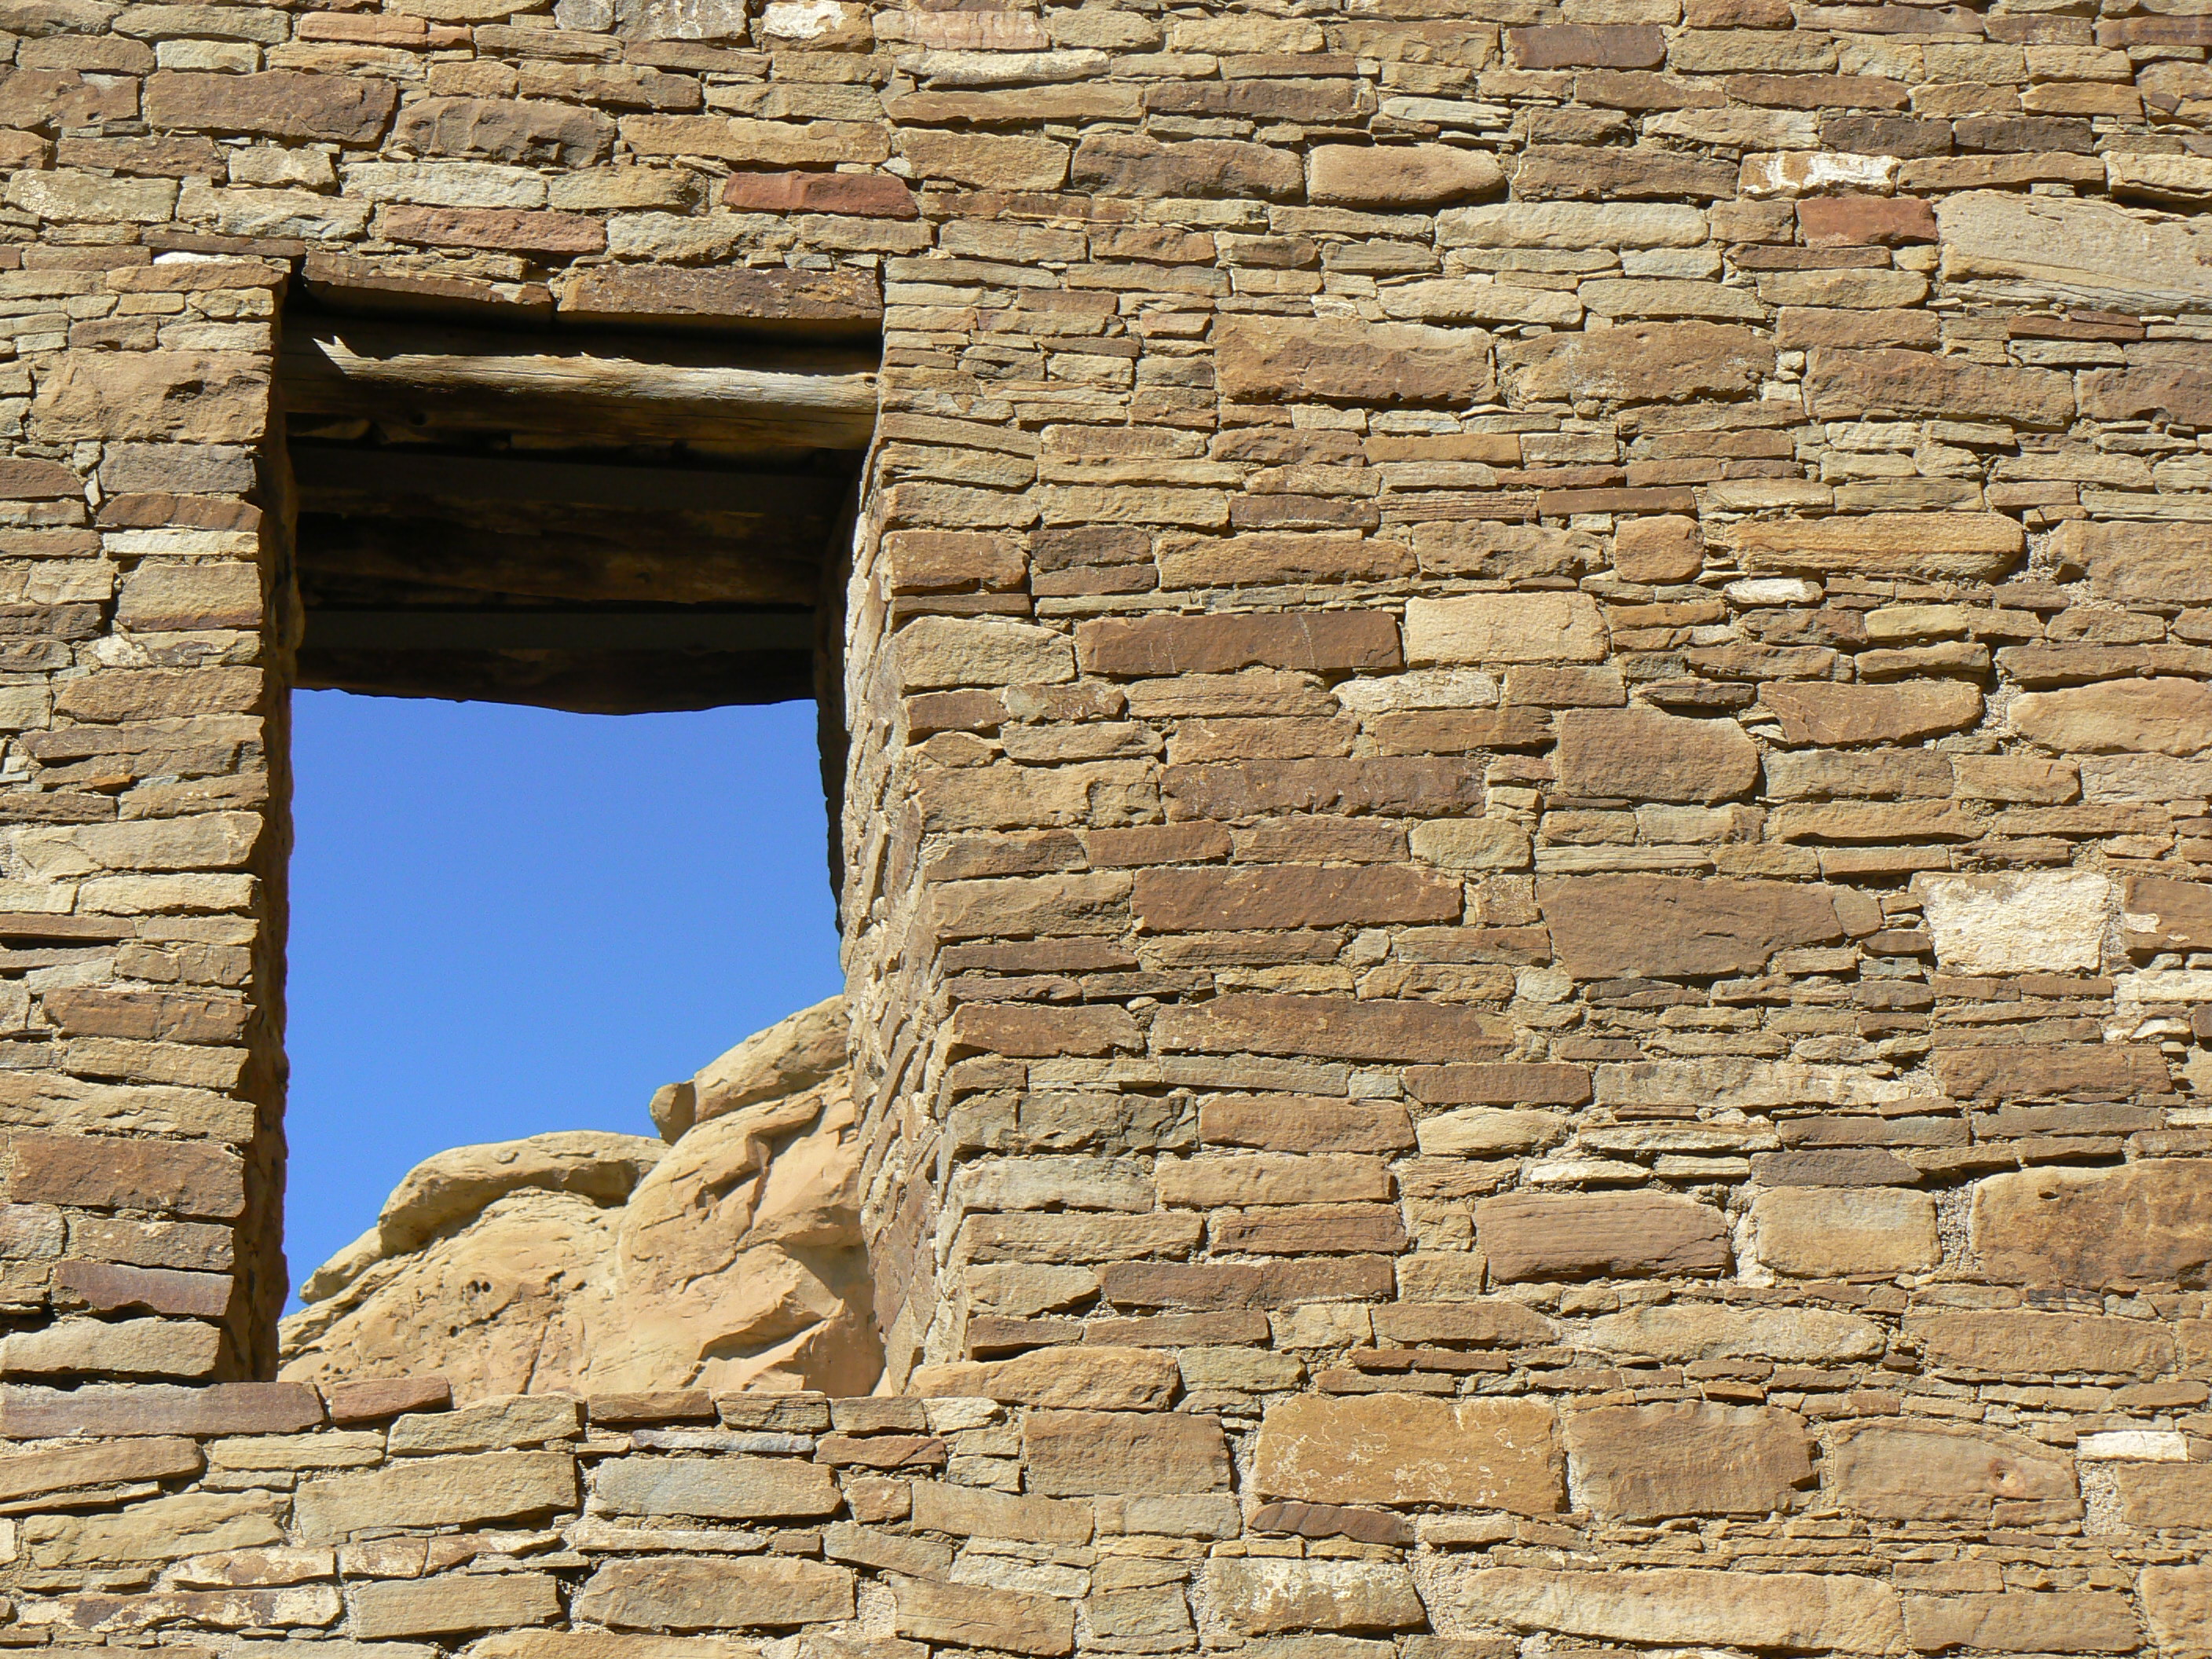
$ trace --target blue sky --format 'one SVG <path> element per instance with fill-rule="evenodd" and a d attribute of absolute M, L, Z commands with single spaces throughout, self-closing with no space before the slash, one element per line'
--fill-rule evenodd
<path fill-rule="evenodd" d="M 811 702 L 659 715 L 594 717 L 498 705 L 303 692 L 293 696 L 295 827 L 289 945 L 287 1251 L 292 1285 L 369 1225 L 387 1193 L 416 1162 L 450 1146 L 578 1127 L 652 1134 L 646 1105 L 657 1085 L 688 1075 L 754 1030 L 841 988 Z"/>

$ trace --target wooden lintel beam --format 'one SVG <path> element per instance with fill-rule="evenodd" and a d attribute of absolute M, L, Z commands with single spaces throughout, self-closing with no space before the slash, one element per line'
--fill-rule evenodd
<path fill-rule="evenodd" d="M 690 441 L 772 447 L 865 448 L 873 430 L 877 402 L 875 354 L 837 347 L 774 348 L 731 342 L 706 344 L 577 332 L 550 336 L 425 328 L 301 313 L 285 329 L 279 352 L 278 390 L 284 410 L 301 415 L 368 419 L 421 428 L 516 431 L 568 439 L 580 445 Z"/>
<path fill-rule="evenodd" d="M 711 651 L 724 653 L 811 650 L 816 626 L 811 612 L 438 611 L 356 611 L 310 609 L 306 612 L 303 648 L 311 650 L 631 652 Z"/>

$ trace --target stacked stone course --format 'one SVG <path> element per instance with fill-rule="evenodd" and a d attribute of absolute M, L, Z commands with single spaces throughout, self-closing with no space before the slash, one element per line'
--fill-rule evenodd
<path fill-rule="evenodd" d="M 1256 1648 L 1271 1659 L 1496 1659 L 1577 1643 L 1811 1653 L 2206 1653 L 2212 1621 L 2212 1121 L 2197 1101 L 2212 1035 L 2212 502 L 2208 20 L 2168 4 L 1794 5 L 1778 0 L 1468 0 L 945 9 L 824 0 L 404 0 L 352 9 L 5 0 L 0 104 L 5 623 L 7 1335 L 0 1506 L 20 1511 L 0 1632 L 24 1645 L 471 1647 L 486 1659 L 879 1659 Z M 728 341 L 882 328 L 881 400 L 846 604 L 844 912 L 872 1248 L 896 1398 L 519 1400 L 440 1415 L 436 1387 L 265 1385 L 277 1302 L 284 690 L 295 617 L 273 328 L 299 295 L 503 326 L 687 326 Z"/>

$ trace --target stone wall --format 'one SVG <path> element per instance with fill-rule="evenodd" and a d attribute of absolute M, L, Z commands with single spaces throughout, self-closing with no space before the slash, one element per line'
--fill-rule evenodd
<path fill-rule="evenodd" d="M 719 0 L 398 0 L 380 10 L 10 0 L 5 128 L 9 611 L 9 1284 L 0 1433 L 18 1441 L 10 1642 L 228 1647 L 281 1638 L 477 1645 L 482 1659 L 811 1659 L 1261 1647 L 1282 1659 L 1502 1659 L 1521 1638 L 1829 1653 L 2207 1651 L 2212 1500 L 2212 1121 L 2197 1099 L 2212 1030 L 2212 580 L 2210 270 L 2198 260 L 2212 25 L 2182 9 L 1598 0 L 959 9 Z M 264 1375 L 275 1305 L 286 496 L 269 398 L 271 319 L 294 290 L 509 320 L 760 328 L 882 316 L 882 404 L 847 603 L 845 916 L 869 1228 L 895 1400 L 612 1400 L 418 1412 L 440 1394 L 100 1382 Z"/>

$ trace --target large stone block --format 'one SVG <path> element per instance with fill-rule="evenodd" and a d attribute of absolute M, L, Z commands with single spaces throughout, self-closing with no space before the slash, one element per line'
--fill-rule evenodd
<path fill-rule="evenodd" d="M 1996 1501 L 2071 1504 L 2078 1497 L 2072 1462 L 2063 1451 L 2024 1437 L 1973 1425 L 1923 1421 L 1863 1421 L 1840 1426 L 1826 1462 L 1826 1476 L 1835 1500 L 1854 1513 L 1875 1518 L 1921 1521 L 1958 1519 L 1987 1521 Z"/>
<path fill-rule="evenodd" d="M 894 1630 L 902 1637 L 963 1649 L 981 1649 L 1044 1656 L 1048 1659 L 1072 1652 L 1074 1644 L 1074 1613 L 1072 1603 L 1049 1595 L 897 1577 L 893 1580 Z"/>
<path fill-rule="evenodd" d="M 1216 1613 L 1236 1628 L 1255 1637 L 1296 1631 L 1386 1632 L 1419 1627 L 1427 1615 L 1407 1569 L 1392 1563 L 1256 1559 L 1230 1559 L 1209 1562 L 1205 1580 L 1208 1599 Z"/>
<path fill-rule="evenodd" d="M 186 1492 L 132 1506 L 109 1516 L 32 1516 L 23 1524 L 23 1540 L 35 1564 L 50 1570 L 109 1563 L 160 1562 L 201 1553 L 255 1548 L 283 1542 L 283 1533 L 275 1518 L 276 1502 L 268 1494 Z"/>
<path fill-rule="evenodd" d="M 792 1557 L 709 1558 L 662 1557 L 611 1561 L 599 1567 L 575 1595 L 574 1617 L 618 1629 L 685 1632 L 787 1626 L 850 1618 L 854 1609 L 854 1575 L 850 1569 Z"/>
<path fill-rule="evenodd" d="M 580 1501 L 575 1461 L 566 1452 L 518 1451 L 423 1459 L 362 1474 L 307 1483 L 295 1498 L 295 1524 L 302 1542 L 332 1542 L 365 1528 L 465 1526 L 574 1509 Z"/>
<path fill-rule="evenodd" d="M 1920 896 L 1940 965 L 1948 972 L 1968 975 L 2095 971 L 2101 963 L 2104 940 L 2115 897 L 2110 879 L 2094 872 L 2058 871 L 1965 875 L 1922 873 L 1913 878 L 1913 889 Z"/>
<path fill-rule="evenodd" d="M 2203 537 L 2199 526 L 2189 524 L 2070 521 L 2059 526 L 2052 544 L 2063 565 L 2087 571 L 2094 593 L 2124 605 L 2198 605 L 2212 602 L 2212 563 L 2203 557 Z"/>
<path fill-rule="evenodd" d="M 1990 580 L 2008 569 L 2025 553 L 2025 535 L 2018 521 L 1996 514 L 1936 513 L 1884 513 L 1809 519 L 1745 521 L 1717 532 L 1714 539 L 1737 550 L 1749 568 L 1868 578 L 1893 576 L 1964 580 Z"/>
<path fill-rule="evenodd" d="M 548 1574 L 527 1571 L 492 1574 L 448 1574 L 425 1579 L 369 1582 L 354 1587 L 352 1632 L 358 1639 L 380 1642 L 395 1638 L 455 1635 L 480 1631 L 505 1631 L 519 1626 L 550 1624 L 562 1613 L 557 1582 Z"/>
<path fill-rule="evenodd" d="M 2212 272 L 2197 260 L 2197 242 L 2183 222 L 2129 212 L 2109 202 L 1976 191 L 1944 196 L 1937 207 L 1943 276 L 1954 281 L 1985 281 L 2009 297 L 2138 311 L 2195 310 L 2212 302 Z"/>
<path fill-rule="evenodd" d="M 1736 798 L 1753 789 L 1760 775 L 1758 748 L 1734 720 L 1688 719 L 1641 708 L 1565 709 L 1557 719 L 1558 744 L 1553 757 L 1561 790 L 1571 795 L 1680 803 L 1712 803 Z"/>
<path fill-rule="evenodd" d="M 2164 1056 L 2150 1045 L 2100 1043 L 2096 1044 L 1978 1045 L 1937 1050 L 1932 1066 L 1945 1092 L 1954 1098 L 2000 1100 L 2021 1097 L 2106 1097 L 2172 1092 L 2172 1084 Z"/>
<path fill-rule="evenodd" d="M 1012 1496 L 988 1489 L 936 1481 L 917 1481 L 911 1487 L 911 1523 L 916 1530 L 961 1536 L 1019 1540 L 1039 1544 L 1087 1544 L 1092 1536 L 1093 1519 L 1090 1505 L 1044 1498 Z"/>
<path fill-rule="evenodd" d="M 1759 972 L 1779 950 L 1836 942 L 1844 932 L 1827 893 L 1819 886 L 1789 883 L 1620 875 L 1593 875 L 1540 879 L 1535 890 L 1559 963 L 1577 979 L 1601 979 L 1628 975 L 1705 977 Z"/>
<path fill-rule="evenodd" d="M 633 1457 L 611 1459 L 597 1464 L 592 1475 L 592 1494 L 605 1507 L 627 1515 L 682 1515 L 730 1519 L 822 1516 L 835 1513 L 843 1501 L 833 1472 L 825 1467 L 797 1459 L 731 1455 L 708 1460 Z"/>
<path fill-rule="evenodd" d="M 1934 1195 L 1892 1187 L 1778 1187 L 1759 1193 L 1752 1203 L 1753 1253 L 1762 1266 L 1797 1277 L 1822 1278 L 1842 1274 L 1903 1273 L 1927 1271 L 1942 1260 Z"/>
<path fill-rule="evenodd" d="M 2059 752 L 2137 752 L 2191 757 L 2212 745 L 2212 689 L 2196 680 L 2168 677 L 2109 682 L 2022 694 L 2013 704 L 2010 715 L 2014 729 L 2028 740 Z"/>
<path fill-rule="evenodd" d="M 1225 1491 L 1229 1482 L 1230 1460 L 1218 1421 L 1215 1418 L 1174 1413 L 1037 1410 L 1029 1413 L 1023 1427 L 1023 1444 L 1031 1491 L 1048 1497 L 1069 1497 L 1097 1494 L 1160 1495 Z"/>
<path fill-rule="evenodd" d="M 1720 1208 L 1661 1193 L 1514 1193 L 1481 1200 L 1475 1206 L 1476 1242 L 1488 1259 L 1491 1273 L 1500 1281 L 1563 1280 L 1602 1276 L 1655 1277 L 1723 1272 L 1730 1261 L 1727 1218 Z"/>
<path fill-rule="evenodd" d="M 2120 1290 L 2202 1284 L 2212 1260 L 2212 1159 L 2153 1159 L 2112 1169 L 2040 1168 L 1992 1176 L 1976 1187 L 1971 1215 L 1970 1240 L 1985 1273 L 1995 1279 L 2042 1287 Z"/>
<path fill-rule="evenodd" d="M 1555 1512 L 1561 1507 L 1559 1461 L 1553 1442 L 1553 1411 L 1548 1405 L 1522 1400 L 1444 1401 L 1405 1394 L 1342 1396 L 1304 1395 L 1272 1406 L 1263 1419 L 1255 1453 L 1252 1485 L 1263 1496 L 1339 1504 L 1419 1503 L 1507 1510 L 1531 1515 Z"/>
<path fill-rule="evenodd" d="M 1457 1568 L 1440 1575 L 1440 1589 L 1457 1615 L 1519 1629 L 1672 1646 L 1709 1644 L 1730 1647 L 1857 1655 L 1899 1653 L 1905 1648 L 1901 1600 L 1890 1586 L 1865 1577 L 1800 1572 L 1733 1573 L 1690 1569 L 1572 1572 L 1537 1568 Z"/>
<path fill-rule="evenodd" d="M 2096 1316 L 2015 1310 L 1909 1312 L 1903 1323 L 1904 1334 L 1918 1342 L 1930 1362 L 1939 1366 L 2002 1375 L 2042 1377 L 2075 1374 L 2149 1376 L 2171 1366 L 2175 1354 L 2174 1339 L 2167 1327 L 2149 1321 Z"/>
<path fill-rule="evenodd" d="M 2075 403 L 2070 376 L 2049 370 L 1985 366 L 1966 359 L 1894 348 L 1854 349 L 1820 347 L 1810 352 L 1805 377 L 1808 407 L 1816 420 L 1873 416 L 1996 420 L 2033 428 L 2063 428 L 2074 418 Z"/>
<path fill-rule="evenodd" d="M 381 136 L 399 100 L 395 82 L 379 76 L 312 74 L 280 70 L 240 75 L 163 71 L 149 77 L 143 95 L 149 125 L 174 130 L 259 135 L 295 140 L 319 140 L 358 145 L 373 144 Z"/>
<path fill-rule="evenodd" d="M 1239 401 L 1261 403 L 1320 398 L 1371 404 L 1481 402 L 1490 398 L 1495 391 L 1489 335 L 1478 330 L 1319 319 L 1224 316 L 1216 325 L 1217 374 L 1222 394 Z"/>
<path fill-rule="evenodd" d="M 188 1439 L 163 1437 L 29 1453 L 0 1458 L 0 1501 L 10 1501 L 73 1488 L 126 1484 L 198 1474 L 205 1463 L 198 1444 Z"/>
<path fill-rule="evenodd" d="M 1804 1421 L 1793 1412 L 1676 1401 L 1646 1407 L 1608 1407 L 1566 1413 L 1559 1427 L 1577 1506 L 1610 1518 L 1635 1521 L 1693 1515 L 1763 1515 L 1792 1507 L 1794 1490 L 1813 1481 L 1809 1438 Z"/>
<path fill-rule="evenodd" d="M 195 444 L 258 441 L 268 425 L 270 392 L 268 360 L 244 353 L 159 350 L 142 352 L 65 351 L 40 373 L 32 413 L 34 431 L 49 441 L 136 440 Z"/>
<path fill-rule="evenodd" d="M 2117 1462 L 2109 1466 L 2120 1500 L 2122 1519 L 2130 1526 L 2150 1529 L 2201 1528 L 2212 1511 L 2212 1464 Z"/>
<path fill-rule="evenodd" d="M 1982 717 L 1983 698 L 1977 686 L 1960 681 L 1911 682 L 1892 685 L 1771 681 L 1760 684 L 1759 701 L 1780 720 L 1786 740 L 1793 744 L 1826 745 L 1902 743 L 1972 726 Z"/>
<path fill-rule="evenodd" d="M 1407 660 L 1415 663 L 1499 664 L 1599 661 L 1606 655 L 1607 635 L 1602 618 L 1593 600 L 1577 592 L 1488 593 L 1444 599 L 1413 599 L 1407 604 L 1405 647 Z"/>
<path fill-rule="evenodd" d="M 1345 866 L 1295 864 L 1257 868 L 1153 869 L 1136 872 L 1131 908 L 1141 927 L 1150 933 L 1455 921 L 1462 912 L 1462 885 L 1400 865 Z"/>
<path fill-rule="evenodd" d="M 1315 146 L 1307 157 L 1307 195 L 1313 203 L 1379 209 L 1433 208 L 1489 192 L 1502 186 L 1504 174 L 1494 158 L 1486 153 L 1440 144 L 1375 145 L 1326 144 Z"/>
<path fill-rule="evenodd" d="M 2130 949 L 2158 951 L 2212 951 L 2212 884 L 2148 875 L 2130 875 L 2124 881 L 2121 921 Z"/>
<path fill-rule="evenodd" d="M 1075 188 L 1110 197 L 1279 198 L 1297 194 L 1303 183 L 1303 172 L 1293 152 L 1266 145 L 1218 138 L 1165 144 L 1140 134 L 1106 131 L 1088 136 L 1078 144 L 1067 177 Z"/>
<path fill-rule="evenodd" d="M 1668 323 L 1636 322 L 1598 331 L 1554 332 L 1504 345 L 1499 350 L 1500 374 L 1515 400 L 1627 403 L 1677 401 L 1697 397 L 1743 397 L 1775 368 L 1774 347 L 1753 330 L 1741 325 L 1692 321 Z"/>
<path fill-rule="evenodd" d="M 2174 1655 L 2176 1659 L 2202 1659 L 2212 1648 L 2212 1566 L 2194 1564 L 2180 1567 L 2145 1567 L 2137 1586 L 2142 1595 L 2143 1619 L 2160 1653 Z"/>
<path fill-rule="evenodd" d="M 1908 1636 L 1912 1649 L 1925 1653 L 1966 1648 L 1979 1652 L 2090 1654 L 2132 1652 L 2141 1645 L 2141 1632 L 2130 1597 L 2108 1590 L 2047 1593 L 2008 1591 L 1950 1595 L 1909 1595 L 1904 1603 Z"/>
<path fill-rule="evenodd" d="M 1578 1343 L 1600 1351 L 1672 1361 L 1738 1358 L 1763 1359 L 1784 1364 L 1828 1364 L 1874 1358 L 1884 1350 L 1882 1327 L 1864 1317 L 1817 1309 L 1784 1308 L 1744 1310 L 1708 1304 L 1678 1303 L 1603 1316 L 1582 1328 Z"/>

